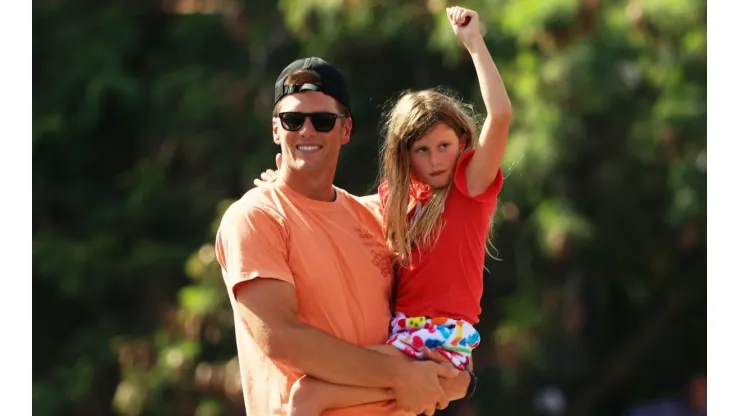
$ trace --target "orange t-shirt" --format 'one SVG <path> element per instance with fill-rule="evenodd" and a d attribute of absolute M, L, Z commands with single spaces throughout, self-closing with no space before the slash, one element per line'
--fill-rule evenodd
<path fill-rule="evenodd" d="M 378 207 L 335 187 L 337 198 L 332 202 L 321 202 L 304 197 L 286 186 L 274 184 L 250 190 L 238 201 L 231 205 L 224 215 L 216 238 L 216 253 L 235 313 L 235 330 L 242 385 L 248 416 L 285 415 L 291 385 L 304 374 L 295 373 L 272 361 L 264 355 L 237 314 L 234 292 L 235 285 L 257 278 L 275 278 L 294 285 L 297 295 L 300 319 L 340 339 L 362 346 L 384 344 L 387 338 L 390 315 L 389 303 L 393 274 L 390 256 L 385 246 Z M 326 412 L 325 415 L 387 415 L 402 414 L 393 402 L 384 402 Z"/>

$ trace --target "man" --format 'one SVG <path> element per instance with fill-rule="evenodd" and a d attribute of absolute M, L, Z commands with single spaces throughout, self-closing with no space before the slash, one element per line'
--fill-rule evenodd
<path fill-rule="evenodd" d="M 435 407 L 444 408 L 450 399 L 465 397 L 470 381 L 470 375 L 434 361 L 411 361 L 389 356 L 363 347 L 385 343 L 388 331 L 390 297 L 393 275 L 389 254 L 385 247 L 378 209 L 370 203 L 332 185 L 340 148 L 349 142 L 352 129 L 349 94 L 343 77 L 339 71 L 321 59 L 314 57 L 295 61 L 283 70 L 276 82 L 273 116 L 273 141 L 281 147 L 282 165 L 276 182 L 249 191 L 226 211 L 217 234 L 216 249 L 235 315 L 237 346 L 246 407 L 248 415 L 284 414 L 292 384 L 304 375 L 339 384 L 387 388 L 395 394 L 396 402 L 376 403 L 328 412 L 337 415 L 394 415 L 408 412 L 433 414 Z"/>

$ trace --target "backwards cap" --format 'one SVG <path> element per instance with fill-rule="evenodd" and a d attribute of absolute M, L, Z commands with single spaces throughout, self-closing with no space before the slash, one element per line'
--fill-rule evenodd
<path fill-rule="evenodd" d="M 349 93 L 346 82 L 339 70 L 319 57 L 310 57 L 297 60 L 288 65 L 280 74 L 275 84 L 275 94 L 274 105 L 286 95 L 306 91 L 319 91 L 335 99 L 349 110 L 350 104 Z M 294 84 L 286 85 L 285 82 L 290 75 L 299 70 L 313 70 L 320 76 L 320 85 L 308 83 L 304 84 Z"/>

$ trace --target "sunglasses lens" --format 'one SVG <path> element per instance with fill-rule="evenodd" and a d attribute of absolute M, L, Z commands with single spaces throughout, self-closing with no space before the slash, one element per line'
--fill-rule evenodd
<path fill-rule="evenodd" d="M 283 113 L 279 115 L 284 128 L 289 131 L 295 131 L 299 130 L 302 126 L 305 119 L 305 115 L 298 113 Z"/>
<path fill-rule="evenodd" d="M 331 131 L 334 127 L 336 118 L 336 115 L 329 113 L 316 113 L 311 115 L 311 121 L 316 131 L 323 132 L 327 132 Z"/>

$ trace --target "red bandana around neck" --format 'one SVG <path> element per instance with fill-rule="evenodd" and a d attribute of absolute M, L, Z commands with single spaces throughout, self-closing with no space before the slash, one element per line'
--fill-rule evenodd
<path fill-rule="evenodd" d="M 429 185 L 419 180 L 412 175 L 409 191 L 409 201 L 413 201 L 414 205 L 421 204 L 422 206 L 432 197 L 432 190 Z M 385 180 L 379 185 L 378 191 L 381 202 L 381 208 L 385 209 L 389 195 L 387 179 Z"/>

